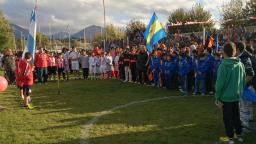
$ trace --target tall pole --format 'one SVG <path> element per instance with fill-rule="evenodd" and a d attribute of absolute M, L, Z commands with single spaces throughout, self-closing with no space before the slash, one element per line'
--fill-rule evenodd
<path fill-rule="evenodd" d="M 23 37 L 23 50 L 25 50 L 26 44 L 26 39 L 24 35 Z"/>
<path fill-rule="evenodd" d="M 205 45 L 206 41 L 206 30 L 204 26 L 203 31 L 203 45 Z"/>
<path fill-rule="evenodd" d="M 50 41 L 50 48 L 52 51 L 52 39 L 51 28 L 51 24 L 49 24 L 49 29 Z"/>
<path fill-rule="evenodd" d="M 20 37 L 21 45 L 21 50 L 23 50 L 24 49 L 23 44 L 23 36 L 22 31 L 20 31 L 21 35 Z"/>
<path fill-rule="evenodd" d="M 39 37 L 39 47 L 42 47 L 41 40 L 41 36 L 40 31 L 41 33 L 40 24 L 38 27 L 39 31 L 38 29 Z"/>
<path fill-rule="evenodd" d="M 86 38 L 85 27 L 84 30 L 84 49 L 86 49 Z"/>
<path fill-rule="evenodd" d="M 68 45 L 70 49 L 71 47 L 71 41 L 70 30 L 69 29 L 70 25 L 68 24 L 65 31 L 65 35 L 68 34 L 68 41 L 69 45 Z"/>
<path fill-rule="evenodd" d="M 15 35 L 13 32 L 14 44 L 15 51 L 17 51 L 17 48 Z"/>
<path fill-rule="evenodd" d="M 104 51 L 106 51 L 106 12 L 105 9 L 106 11 L 105 6 L 105 0 L 103 0 L 103 4 L 104 16 Z"/>
<path fill-rule="evenodd" d="M 69 48 L 71 48 L 71 39 L 70 32 L 68 32 L 69 38 Z"/>

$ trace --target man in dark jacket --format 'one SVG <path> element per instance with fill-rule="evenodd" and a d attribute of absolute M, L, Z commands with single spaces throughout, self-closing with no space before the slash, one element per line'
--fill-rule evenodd
<path fill-rule="evenodd" d="M 244 64 L 246 75 L 246 86 L 250 86 L 252 84 L 252 80 L 254 76 L 254 71 L 252 66 L 251 55 L 247 50 L 246 52 L 246 47 L 244 43 L 240 42 L 238 42 L 237 44 L 236 42 L 237 56 L 242 60 L 240 61 Z M 251 102 L 241 99 L 240 104 L 240 116 L 242 123 L 243 126 L 248 127 L 249 125 L 249 121 L 252 120 L 253 116 L 253 111 L 252 102 Z"/>
<path fill-rule="evenodd" d="M 145 46 L 140 46 L 140 51 L 137 57 L 137 61 L 136 66 L 138 72 L 139 80 L 140 83 L 143 84 L 147 81 L 147 68 L 146 68 L 148 61 L 148 54 L 147 54 Z"/>
<path fill-rule="evenodd" d="M 13 54 L 11 49 L 6 49 L 6 50 L 3 57 L 2 61 L 4 70 L 6 75 L 6 78 L 9 84 L 14 84 L 15 80 L 15 71 L 16 67 L 15 62 L 15 56 Z"/>

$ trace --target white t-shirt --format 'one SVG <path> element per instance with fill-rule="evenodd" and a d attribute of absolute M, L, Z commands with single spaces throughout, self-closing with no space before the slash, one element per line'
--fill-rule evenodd
<path fill-rule="evenodd" d="M 114 64 L 117 65 L 118 65 L 119 59 L 120 56 L 117 55 L 114 59 Z"/>
<path fill-rule="evenodd" d="M 113 64 L 113 60 L 112 56 L 106 56 L 106 61 L 107 65 L 112 66 Z"/>

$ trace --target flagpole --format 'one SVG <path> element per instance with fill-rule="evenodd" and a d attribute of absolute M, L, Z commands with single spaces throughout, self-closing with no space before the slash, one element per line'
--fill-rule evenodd
<path fill-rule="evenodd" d="M 70 31 L 68 31 L 69 39 L 69 50 L 71 47 L 71 40 Z"/>
<path fill-rule="evenodd" d="M 15 35 L 13 32 L 14 44 L 15 51 L 17 51 L 17 48 Z"/>
<path fill-rule="evenodd" d="M 203 31 L 203 45 L 205 45 L 206 41 L 206 30 L 204 26 Z"/>
<path fill-rule="evenodd" d="M 52 51 L 52 40 L 51 27 L 51 22 L 49 25 L 49 29 L 50 41 L 50 48 Z"/>
<path fill-rule="evenodd" d="M 103 0 L 103 4 L 104 18 L 104 53 L 106 50 L 106 13 L 105 4 L 105 0 Z"/>
<path fill-rule="evenodd" d="M 84 49 L 86 49 L 86 38 L 85 27 L 84 30 Z"/>
<path fill-rule="evenodd" d="M 24 47 L 23 42 L 23 34 L 21 30 L 20 32 L 20 42 L 21 50 L 24 50 L 24 48 L 23 45 Z"/>

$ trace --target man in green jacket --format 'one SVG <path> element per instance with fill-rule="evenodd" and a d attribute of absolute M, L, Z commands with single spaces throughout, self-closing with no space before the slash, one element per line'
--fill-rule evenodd
<path fill-rule="evenodd" d="M 238 141 L 243 141 L 241 137 L 240 137 L 242 133 L 242 128 L 240 119 L 239 108 L 239 101 L 245 86 L 245 70 L 244 66 L 241 62 L 240 59 L 235 57 L 236 52 L 236 48 L 234 43 L 226 43 L 223 49 L 223 54 L 224 58 L 221 63 L 218 70 L 216 86 L 216 103 L 217 105 L 222 107 L 223 111 L 223 119 L 225 127 L 227 137 L 229 138 L 228 144 L 233 144 L 234 132 L 238 137 Z"/>

